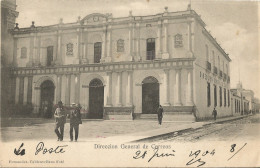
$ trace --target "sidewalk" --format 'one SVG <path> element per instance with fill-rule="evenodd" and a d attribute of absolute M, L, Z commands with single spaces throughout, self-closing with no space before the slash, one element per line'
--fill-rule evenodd
<path fill-rule="evenodd" d="M 80 142 L 101 142 L 105 143 L 110 142 L 117 142 L 119 141 L 123 143 L 132 142 L 139 142 L 144 140 L 169 134 L 177 134 L 183 131 L 194 130 L 210 124 L 219 123 L 240 119 L 248 116 L 237 116 L 235 117 L 221 118 L 216 121 L 194 122 L 164 122 L 160 126 L 157 121 L 149 120 L 131 120 L 127 121 L 117 120 L 83 120 L 83 124 L 80 127 Z M 6 141 L 25 140 L 43 140 L 41 139 L 49 140 L 47 139 L 53 140 L 57 138 L 54 132 L 54 128 L 55 124 L 53 119 L 31 119 L 25 118 L 23 119 L 4 119 L 5 123 L 5 126 L 1 128 L 2 139 Z M 64 140 L 69 140 L 69 121 L 65 126 L 65 136 Z"/>
<path fill-rule="evenodd" d="M 148 140 L 151 138 L 154 138 L 167 135 L 168 134 L 176 134 L 185 131 L 198 129 L 208 125 L 215 124 L 220 124 L 226 122 L 237 120 L 241 119 L 245 117 L 252 116 L 250 115 L 245 115 L 243 116 L 235 116 L 224 118 L 217 119 L 216 121 L 214 120 L 207 121 L 203 122 L 193 122 L 186 124 L 181 124 L 174 127 L 163 128 L 159 128 L 157 129 L 144 132 L 135 133 L 126 135 L 117 136 L 106 138 L 106 141 L 117 141 L 119 140 L 123 142 L 139 142 L 143 141 Z"/>

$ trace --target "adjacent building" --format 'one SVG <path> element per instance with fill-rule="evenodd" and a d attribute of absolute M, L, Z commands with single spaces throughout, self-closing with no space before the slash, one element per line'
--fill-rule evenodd
<path fill-rule="evenodd" d="M 231 107 L 233 115 L 236 115 L 253 114 L 259 111 L 259 105 L 258 98 L 257 100 L 254 96 L 254 92 L 251 90 L 247 90 L 242 87 L 242 83 L 240 82 L 236 85 L 238 86 L 234 89 L 231 89 L 231 95 L 232 93 L 231 99 L 231 103 L 232 103 Z"/>
<path fill-rule="evenodd" d="M 198 14 L 189 7 L 186 11 L 170 12 L 166 6 L 163 13 L 145 16 L 134 16 L 130 10 L 128 17 L 115 18 L 112 14 L 102 14 L 98 13 L 90 14 L 72 23 L 63 23 L 62 18 L 57 25 L 39 26 L 33 22 L 29 28 L 19 28 L 18 23 L 12 31 L 13 43 L 11 78 L 10 97 L 18 107 L 29 106 L 33 108 L 32 115 L 50 117 L 52 116 L 52 106 L 60 100 L 67 106 L 73 103 L 80 103 L 86 112 L 83 117 L 90 118 L 117 119 L 135 119 L 155 116 L 159 103 L 163 106 L 165 113 L 164 120 L 180 120 L 191 121 L 207 119 L 212 117 L 213 107 L 217 108 L 219 118 L 232 115 L 231 106 L 229 56 L 205 28 L 206 25 Z"/>

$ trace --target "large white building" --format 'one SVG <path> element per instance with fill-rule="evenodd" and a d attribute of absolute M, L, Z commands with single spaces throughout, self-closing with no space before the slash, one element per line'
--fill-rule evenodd
<path fill-rule="evenodd" d="M 11 92 L 10 97 L 19 106 L 31 105 L 33 109 L 32 113 L 36 115 L 41 114 L 45 107 L 51 107 L 61 99 L 66 106 L 72 103 L 79 103 L 89 112 L 84 116 L 88 118 L 121 119 L 144 118 L 155 114 L 159 104 L 163 106 L 165 113 L 164 120 L 200 120 L 212 117 L 212 111 L 215 106 L 219 117 L 232 115 L 230 103 L 230 73 L 229 68 L 230 58 L 206 29 L 205 24 L 199 15 L 189 7 L 186 11 L 170 12 L 166 6 L 164 12 L 158 14 L 146 16 L 134 16 L 130 10 L 128 17 L 114 18 L 111 13 L 106 15 L 98 13 L 90 14 L 83 18 L 79 18 L 75 23 L 63 23 L 62 19 L 55 25 L 39 27 L 33 22 L 31 27 L 23 28 L 16 26 L 12 32 L 13 38 L 13 57 L 11 61 L 13 68 L 11 72 L 12 76 Z M 51 108 L 47 108 L 47 116 L 51 116 Z"/>

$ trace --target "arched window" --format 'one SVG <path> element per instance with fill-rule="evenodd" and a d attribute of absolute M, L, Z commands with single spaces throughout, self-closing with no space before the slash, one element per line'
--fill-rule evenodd
<path fill-rule="evenodd" d="M 101 56 L 102 50 L 102 43 L 101 42 L 98 42 L 94 43 L 94 63 L 100 63 Z"/>
<path fill-rule="evenodd" d="M 209 58 L 208 47 L 209 46 L 205 45 L 206 58 L 206 59 L 209 63 Z"/>
<path fill-rule="evenodd" d="M 228 65 L 226 63 L 226 70 L 227 76 L 229 74 L 228 69 Z"/>
<path fill-rule="evenodd" d="M 214 67 L 215 65 L 215 55 L 213 50 L 212 52 L 212 61 Z"/>
<path fill-rule="evenodd" d="M 124 40 L 120 39 L 117 41 L 117 52 L 124 52 Z"/>
<path fill-rule="evenodd" d="M 27 58 L 27 48 L 26 47 L 22 47 L 21 50 L 21 58 Z"/>
<path fill-rule="evenodd" d="M 148 39 L 147 40 L 147 58 L 146 56 L 147 60 L 154 60 L 155 58 L 155 38 L 150 38 Z"/>
<path fill-rule="evenodd" d="M 53 60 L 53 46 L 48 46 L 47 49 L 47 64 L 45 65 L 50 66 L 52 64 Z"/>
<path fill-rule="evenodd" d="M 218 55 L 218 67 L 220 71 L 220 59 Z"/>

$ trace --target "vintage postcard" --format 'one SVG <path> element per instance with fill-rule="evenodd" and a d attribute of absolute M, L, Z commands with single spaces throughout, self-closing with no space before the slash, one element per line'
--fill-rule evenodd
<path fill-rule="evenodd" d="M 1 0 L 1 138 L 0 167 L 260 167 L 260 87 L 259 72 L 259 1 L 211 0 L 69 0 Z"/>

